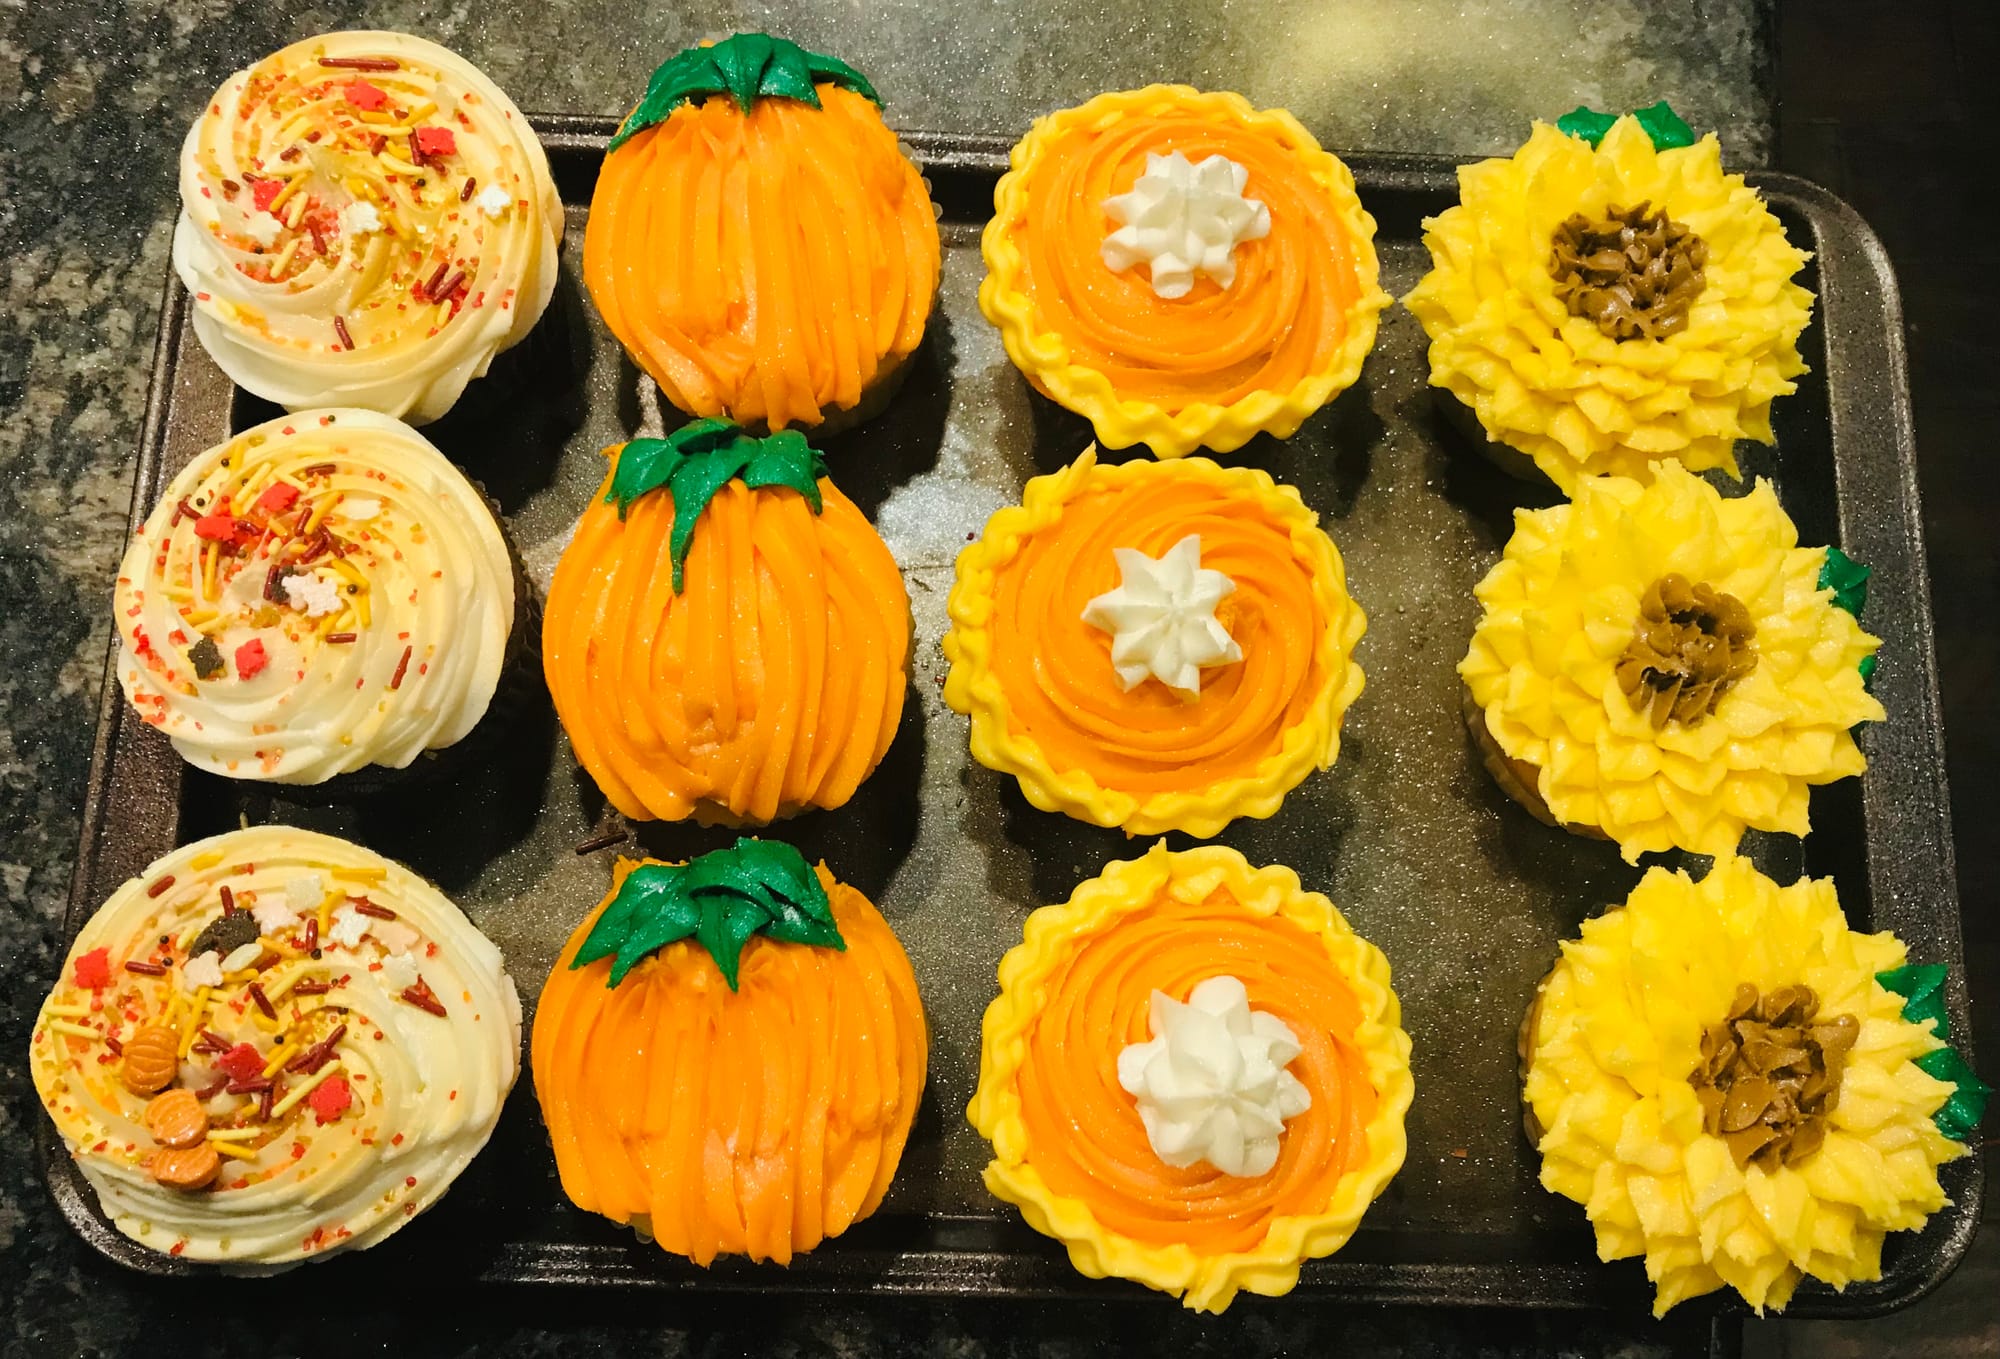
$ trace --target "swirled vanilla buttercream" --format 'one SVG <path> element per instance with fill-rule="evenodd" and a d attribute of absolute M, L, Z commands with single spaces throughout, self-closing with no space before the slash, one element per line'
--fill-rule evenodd
<path fill-rule="evenodd" d="M 519 1069 L 521 1007 L 498 950 L 435 888 L 406 869 L 344 840 L 283 826 L 265 826 L 206 839 L 174 851 L 119 888 L 80 932 L 32 1029 L 28 1062 L 39 1098 L 116 1229 L 147 1247 L 182 1258 L 268 1267 L 377 1243 L 436 1200 L 487 1141 Z"/>
<path fill-rule="evenodd" d="M 204 348 L 236 384 L 291 409 L 331 404 L 361 406 L 421 423 L 441 417 L 499 353 L 526 337 L 553 295 L 563 214 L 543 150 L 525 119 L 503 92 L 468 62 L 434 43 L 397 32 L 331 33 L 296 43 L 229 77 L 196 121 L 181 150 L 182 211 L 172 249 L 176 271 L 194 298 L 194 324 Z"/>
<path fill-rule="evenodd" d="M 121 687 L 143 720 L 165 732 L 189 762 L 226 776 L 304 785 L 374 764 L 400 768 L 467 735 L 486 712 L 498 684 L 517 607 L 510 550 L 480 493 L 427 440 L 399 421 L 365 410 L 304 411 L 258 426 L 198 456 L 178 474 L 129 545 L 114 590 Z"/>

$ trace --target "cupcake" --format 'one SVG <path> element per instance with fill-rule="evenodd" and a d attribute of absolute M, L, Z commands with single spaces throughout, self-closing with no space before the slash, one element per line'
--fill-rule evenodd
<path fill-rule="evenodd" d="M 610 893 L 569 938 L 543 990 L 533 1028 L 531 1066 L 565 1193 L 577 1204 L 705 1267 L 721 1254 L 785 1264 L 876 1211 L 894 1175 L 925 1084 L 928 1036 L 910 963 L 888 924 L 866 897 L 780 842 L 746 839 L 685 864 L 619 860 Z"/>
<path fill-rule="evenodd" d="M 1645 480 L 1658 459 L 1738 475 L 1733 449 L 1739 437 L 1772 444 L 1771 405 L 1806 369 L 1795 344 L 1809 320 L 1813 294 L 1791 281 L 1809 257 L 1788 242 L 1782 226 L 1740 175 L 1725 175 L 1713 133 L 1696 142 L 1687 126 L 1663 104 L 1617 119 L 1580 109 L 1553 126 L 1540 123 L 1516 155 L 1460 167 L 1460 203 L 1424 224 L 1434 267 L 1405 300 L 1429 336 L 1430 381 L 1476 417 L 1480 443 L 1508 469 L 1532 476 L 1535 467 L 1568 493 L 1584 477 L 1607 473 Z"/>
<path fill-rule="evenodd" d="M 119 888 L 80 932 L 33 1027 L 28 1062 L 39 1098 L 112 1224 L 144 1247 L 179 1258 L 269 1268 L 378 1243 L 438 1199 L 487 1141 L 518 1071 L 522 1011 L 499 952 L 447 898 L 408 870 L 344 840 L 279 825 L 217 835 L 174 851 Z"/>
<path fill-rule="evenodd" d="M 1338 756 L 1342 716 L 1363 688 L 1363 673 L 1351 657 L 1367 621 L 1347 592 L 1341 556 L 1294 490 L 1253 469 L 1226 469 L 1205 458 L 1099 465 L 1092 448 L 1067 469 L 1029 481 L 1021 505 L 996 512 L 979 540 L 961 551 L 949 603 L 947 705 L 971 717 L 971 751 L 980 764 L 1017 778 L 1024 796 L 1037 807 L 1140 835 L 1176 829 L 1207 838 L 1238 816 L 1270 817 L 1291 788 Z"/>
<path fill-rule="evenodd" d="M 683 51 L 658 67 L 642 100 L 620 126 L 599 172 L 585 235 L 583 274 L 607 326 L 675 407 L 695 417 L 724 417 L 761 432 L 796 426 L 829 430 L 867 417 L 885 401 L 922 339 L 938 288 L 941 260 L 937 216 L 924 181 L 880 116 L 880 99 L 864 76 L 835 59 L 753 32 Z"/>
<path fill-rule="evenodd" d="M 1675 847 L 1711 856 L 1732 852 L 1746 829 L 1806 834 L 1809 787 L 1861 773 L 1866 763 L 1850 729 L 1886 715 L 1867 687 L 1879 640 L 1860 629 L 1866 572 L 1832 548 L 1803 548 L 1768 482 L 1728 499 L 1676 462 L 1654 464 L 1650 484 L 1618 476 L 1581 479 L 1573 503 L 1519 512 L 1502 559 L 1475 588 L 1483 611 L 1458 672 L 1465 682 L 1467 723 L 1486 763 L 1502 787 L 1542 820 L 1616 840 L 1625 858 Z"/>
<path fill-rule="evenodd" d="M 296 43 L 229 77 L 190 130 L 181 156 L 181 210 L 173 245 L 174 267 L 194 299 L 195 334 L 218 365 L 236 385 L 287 408 L 354 405 L 422 424 L 442 416 L 499 354 L 524 338 L 548 306 L 556 280 L 564 216 L 542 148 L 523 116 L 494 84 L 462 58 L 428 41 L 401 33 L 359 31 L 327 34 Z"/>
<path fill-rule="evenodd" d="M 985 1013 L 979 1084 L 968 1115 L 995 1150 L 984 1181 L 996 1196 L 1019 1207 L 1031 1227 L 1064 1243 L 1073 1265 L 1087 1277 L 1124 1277 L 1181 1297 L 1190 1309 L 1220 1313 L 1241 1290 L 1276 1297 L 1294 1287 L 1302 1262 L 1338 1251 L 1405 1159 L 1404 1119 L 1413 1095 L 1409 1047 L 1384 955 L 1354 934 L 1326 897 L 1304 891 L 1289 868 L 1252 869 L 1237 851 L 1213 845 L 1175 854 L 1158 845 L 1142 859 L 1111 864 L 1064 903 L 1035 911 L 999 967 L 1001 993 Z"/>
<path fill-rule="evenodd" d="M 1586 923 L 1539 989 L 1521 1033 L 1525 1094 L 1546 1188 L 1585 1205 L 1603 1260 L 1643 1256 L 1658 1316 L 1688 1298 L 1731 1286 L 1755 1309 L 1782 1308 L 1807 1275 L 1837 1288 L 1880 1277 L 1884 1235 L 1917 1229 L 1947 1202 L 1935 1168 L 1968 1153 L 1964 1144 L 1983 1111 L 1987 1089 L 1948 1046 L 1938 987 L 1944 969 L 1907 967 L 1905 946 L 1891 934 L 1862 935 L 1847 928 L 1831 880 L 1804 880 L 1782 889 L 1744 860 L 1725 853 L 1701 882 L 1653 867 L 1622 906 Z"/>
<path fill-rule="evenodd" d="M 547 684 L 577 757 L 616 808 L 628 818 L 759 824 L 811 808 L 840 807 L 881 761 L 897 730 L 904 699 L 911 630 L 909 603 L 897 565 L 865 517 L 826 477 L 823 459 L 795 430 L 759 439 L 721 420 L 700 420 L 662 439 L 635 439 L 609 451 L 612 468 L 556 565 L 542 630 Z"/>
<path fill-rule="evenodd" d="M 115 590 L 119 682 L 139 717 L 168 736 L 187 762 L 229 778 L 312 785 L 374 765 L 400 770 L 467 737 L 487 712 L 506 673 L 521 678 L 533 639 L 532 599 L 523 594 L 507 542 L 480 492 L 424 438 L 399 421 L 363 409 L 307 411 L 262 424 L 195 457 L 173 480 L 126 551 Z"/>
<path fill-rule="evenodd" d="M 1039 392 L 1092 421 L 1098 442 L 1113 449 L 1142 443 L 1164 459 L 1204 447 L 1229 452 L 1260 432 L 1285 437 L 1356 380 L 1389 297 L 1379 288 L 1373 219 L 1361 208 L 1351 172 L 1284 110 L 1258 111 L 1239 95 L 1157 85 L 1104 95 L 1039 119 L 1014 150 L 981 242 L 988 273 L 978 293 L 981 310 L 1000 330 L 1009 357 Z"/>

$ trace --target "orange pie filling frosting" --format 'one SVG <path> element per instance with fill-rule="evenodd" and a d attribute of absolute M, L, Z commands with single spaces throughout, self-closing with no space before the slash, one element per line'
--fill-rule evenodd
<path fill-rule="evenodd" d="M 1041 119 L 1015 149 L 982 242 L 989 273 L 980 291 L 981 310 L 1000 328 L 1010 357 L 1043 394 L 1093 420 L 1099 441 L 1115 449 L 1143 441 L 1160 457 L 1179 457 L 1202 445 L 1227 452 L 1261 431 L 1289 437 L 1304 418 L 1353 383 L 1374 340 L 1378 314 L 1390 299 L 1378 286 L 1373 221 L 1359 204 L 1351 173 L 1287 112 L 1256 110 L 1239 95 L 1163 85 L 1107 95 Z M 1145 265 L 1113 270 L 1101 250 L 1117 225 L 1105 203 L 1133 191 L 1154 158 L 1177 153 L 1196 164 L 1218 155 L 1248 173 L 1241 193 L 1268 210 L 1268 232 L 1234 244 L 1228 286 L 1203 273 L 1183 295 L 1161 296 Z"/>
<path fill-rule="evenodd" d="M 1291 1289 L 1301 1261 L 1337 1251 L 1404 1159 L 1403 1119 L 1412 1096 L 1408 1049 L 1384 956 L 1352 932 L 1325 897 L 1303 891 L 1288 868 L 1253 869 L 1233 850 L 1213 846 L 1176 854 L 1157 847 L 1142 859 L 1113 864 L 1065 903 L 1037 911 L 1000 967 L 1001 994 L 985 1015 L 980 1086 L 969 1115 L 995 1149 L 985 1180 L 994 1194 L 1019 1206 L 1032 1226 L 1065 1242 L 1075 1267 L 1092 1277 L 1123 1276 L 1178 1295 L 1192 1308 L 1220 1312 L 1240 1289 L 1276 1296 Z M 1251 1005 L 1283 1022 L 1299 1048 L 1286 1068 L 1311 1098 L 1305 1110 L 1285 1120 L 1274 1167 L 1259 1176 L 1233 1177 L 1203 1159 L 1176 1169 L 1156 1152 L 1133 1095 L 1120 1083 L 1120 1051 L 1148 1039 L 1152 993 L 1185 1001 L 1200 983 L 1223 974 L 1240 980 Z"/>
<path fill-rule="evenodd" d="M 1142 835 L 1177 829 L 1208 837 L 1237 816 L 1269 817 L 1292 786 L 1337 757 L 1341 719 L 1364 682 L 1351 656 L 1367 620 L 1347 592 L 1341 556 L 1294 491 L 1255 469 L 1224 469 L 1208 459 L 1099 465 L 1092 449 L 1068 469 L 1030 481 L 1021 506 L 1001 510 L 959 558 L 944 652 L 952 664 L 944 693 L 948 705 L 972 716 L 972 751 L 982 764 L 1017 777 L 1033 805 Z M 1224 573 L 1234 585 L 1213 610 L 1241 659 L 1203 668 L 1197 697 L 1151 678 L 1126 690 L 1114 662 L 1114 633 L 1084 619 L 1093 601 L 1120 586 L 1120 548 L 1160 559 L 1188 536 L 1198 536 L 1201 568 Z"/>

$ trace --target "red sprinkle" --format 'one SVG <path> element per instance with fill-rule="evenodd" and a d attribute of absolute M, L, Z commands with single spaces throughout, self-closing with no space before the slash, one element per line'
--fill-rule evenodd
<path fill-rule="evenodd" d="M 226 885 L 221 885 L 218 890 L 221 903 L 225 915 L 234 914 L 236 909 L 232 890 Z"/>
<path fill-rule="evenodd" d="M 322 1125 L 333 1121 L 350 1106 L 352 1099 L 352 1089 L 345 1076 L 336 1072 L 320 1084 L 308 1095 L 307 1100 L 315 1112 L 317 1124 Z"/>
<path fill-rule="evenodd" d="M 377 905 L 363 898 L 352 901 L 353 909 L 359 914 L 375 918 L 387 920 L 394 920 L 398 918 L 396 912 L 387 908 Z"/>
<path fill-rule="evenodd" d="M 252 1043 L 242 1042 L 230 1047 L 216 1058 L 216 1065 L 231 1076 L 239 1084 L 259 1077 L 266 1062 L 265 1056 Z M 246 1091 L 234 1091 L 241 1094 Z"/>
<path fill-rule="evenodd" d="M 328 993 L 332 988 L 331 983 L 321 982 L 301 982 L 293 987 L 293 993 L 297 995 L 320 995 Z"/>
<path fill-rule="evenodd" d="M 167 974 L 168 968 L 160 964 L 141 961 L 129 961 L 124 964 L 125 971 L 141 975 L 160 976 Z"/>
<path fill-rule="evenodd" d="M 173 875 L 169 874 L 163 876 L 148 887 L 146 895 L 150 898 L 157 898 L 174 885 L 175 879 Z"/>
<path fill-rule="evenodd" d="M 357 108 L 367 111 L 376 111 L 383 107 L 387 100 L 386 92 L 363 79 L 358 78 L 345 86 L 344 93 L 347 102 Z"/>
<path fill-rule="evenodd" d="M 106 988 L 111 982 L 107 947 L 89 951 L 77 958 L 74 968 L 75 985 L 94 991 Z"/>
<path fill-rule="evenodd" d="M 416 129 L 414 135 L 417 148 L 430 157 L 455 154 L 455 135 L 449 127 L 425 126 Z"/>
<path fill-rule="evenodd" d="M 269 658 L 261 638 L 253 638 L 236 649 L 235 658 L 239 678 L 246 680 L 252 679 L 269 665 Z"/>
<path fill-rule="evenodd" d="M 289 510 L 300 496 L 299 488 L 282 481 L 272 484 L 261 494 L 256 503 L 256 507 L 272 514 L 280 514 Z"/>
<path fill-rule="evenodd" d="M 400 64 L 396 59 L 384 57 L 329 57 L 323 56 L 318 59 L 318 64 L 323 67 L 374 72 L 385 72 L 400 69 Z"/>
<path fill-rule="evenodd" d="M 200 513 L 191 507 L 186 498 L 182 498 L 178 501 L 169 525 L 170 528 L 176 525 L 184 518 L 198 519 L 201 517 Z"/>
<path fill-rule="evenodd" d="M 195 531 L 197 536 L 206 540 L 234 544 L 239 540 L 238 520 L 226 512 L 208 514 L 197 519 Z"/>
<path fill-rule="evenodd" d="M 343 317 L 334 316 L 334 326 L 343 348 L 351 351 L 355 346 L 348 328 Z"/>
<path fill-rule="evenodd" d="M 475 190 L 477 181 L 475 177 L 468 176 L 463 185 L 459 197 L 459 201 L 464 202 L 469 201 Z"/>
<path fill-rule="evenodd" d="M 410 658 L 412 647 L 406 646 L 403 652 L 389 686 L 391 690 L 398 690 L 405 675 Z"/>
<path fill-rule="evenodd" d="M 252 1000 L 265 1017 L 274 1020 L 278 1017 L 274 1007 L 258 983 L 253 982 L 248 985 L 247 990 Z"/>
<path fill-rule="evenodd" d="M 114 1056 L 122 1056 L 123 1049 L 122 1044 L 116 1037 L 108 1035 L 104 1039 L 104 1043 Z"/>
<path fill-rule="evenodd" d="M 401 992 L 400 997 L 403 1001 L 438 1017 L 444 1017 L 447 1013 L 444 1006 L 440 1003 L 426 982 L 420 976 L 415 984 Z"/>
<path fill-rule="evenodd" d="M 305 927 L 305 951 L 312 952 L 318 948 L 318 923 L 316 917 L 307 919 Z"/>
<path fill-rule="evenodd" d="M 254 207 L 260 211 L 268 211 L 272 203 L 283 190 L 285 181 L 273 178 L 255 180 L 251 185 Z"/>

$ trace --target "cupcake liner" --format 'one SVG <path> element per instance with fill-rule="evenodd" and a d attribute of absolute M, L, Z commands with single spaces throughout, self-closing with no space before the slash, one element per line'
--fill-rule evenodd
<path fill-rule="evenodd" d="M 1449 427 L 1494 466 L 1511 477 L 1524 483 L 1546 484 L 1548 479 L 1530 456 L 1491 437 L 1480 422 L 1474 409 L 1446 388 L 1432 387 L 1431 394 L 1437 412 Z"/>
<path fill-rule="evenodd" d="M 1485 711 L 1475 701 L 1469 689 L 1461 687 L 1461 704 L 1467 728 L 1483 765 L 1498 786 L 1540 822 L 1585 838 L 1607 840 L 1609 836 L 1598 827 L 1562 821 L 1555 817 L 1537 790 L 1540 769 L 1530 763 L 1507 756 L 1492 736 L 1487 724 Z"/>

